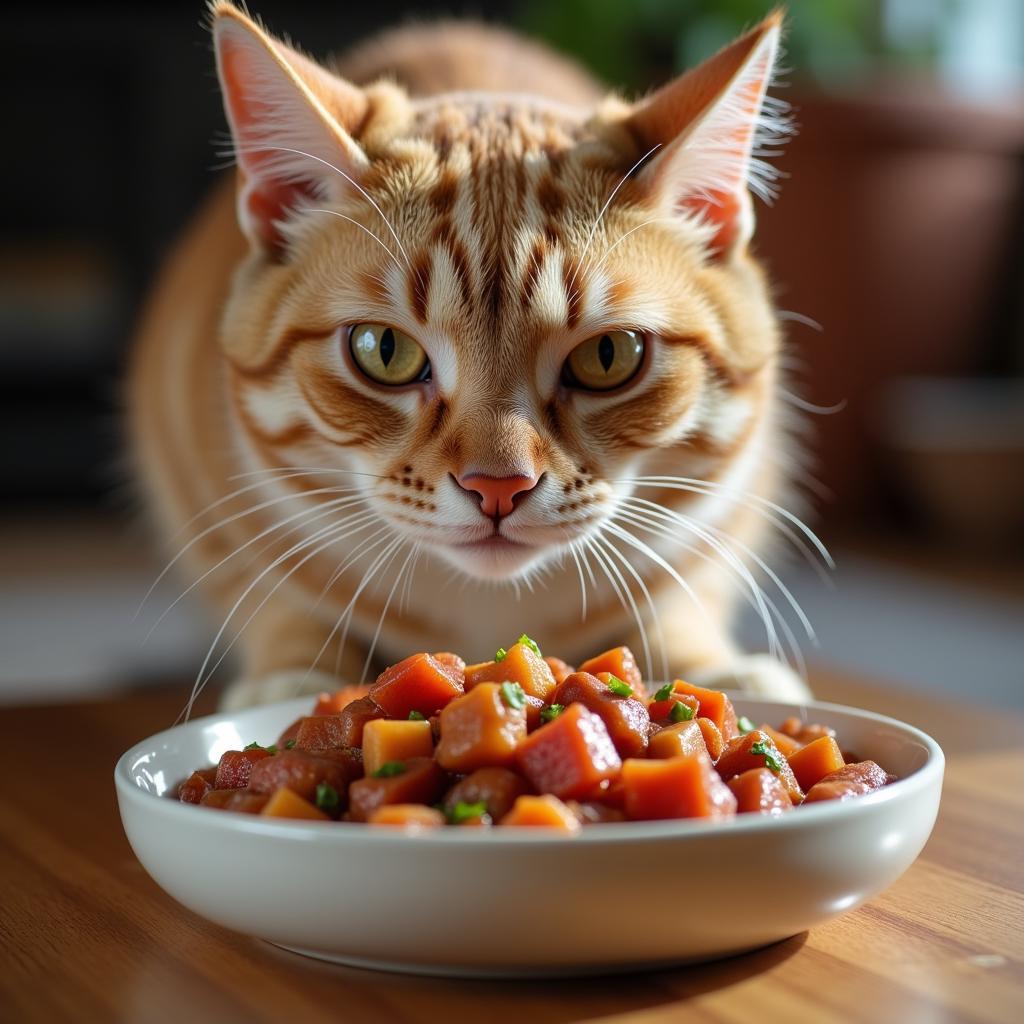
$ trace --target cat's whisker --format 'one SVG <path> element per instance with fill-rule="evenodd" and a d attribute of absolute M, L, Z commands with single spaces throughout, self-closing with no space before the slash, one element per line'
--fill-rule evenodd
<path fill-rule="evenodd" d="M 632 614 L 640 637 L 645 662 L 646 676 L 651 679 L 653 672 L 653 662 L 646 628 L 633 595 L 617 566 L 604 548 L 600 529 L 590 540 L 590 548 L 616 593 L 625 610 Z"/>
<path fill-rule="evenodd" d="M 601 539 L 606 549 L 616 556 L 640 588 L 648 608 L 652 625 L 656 634 L 656 640 L 661 662 L 661 671 L 658 678 L 666 679 L 668 675 L 668 666 L 665 642 L 657 609 L 646 583 L 629 560 L 607 537 L 603 535 Z M 648 669 L 648 678 L 653 678 L 653 663 Z"/>
<path fill-rule="evenodd" d="M 587 615 L 587 591 L 582 568 L 576 546 L 576 542 L 571 542 L 568 548 L 576 567 L 579 577 L 581 597 L 581 623 L 586 621 Z"/>
<path fill-rule="evenodd" d="M 625 241 L 633 234 L 645 227 L 658 223 L 677 223 L 671 218 L 658 217 L 647 220 L 623 233 L 613 244 L 606 248 L 599 261 L 591 268 L 587 269 L 587 277 L 592 276 L 597 274 L 617 247 Z"/>
<path fill-rule="evenodd" d="M 754 510 L 761 509 L 761 514 L 771 521 L 765 510 L 769 510 L 783 517 L 795 526 L 815 548 L 830 569 L 835 569 L 835 563 L 827 548 L 814 532 L 796 515 L 774 502 L 752 492 L 732 489 L 716 482 L 676 476 L 643 476 L 641 477 L 625 478 L 618 482 L 632 484 L 636 486 L 670 489 L 727 498 Z"/>
<path fill-rule="evenodd" d="M 158 575 L 144 596 L 135 614 L 136 619 L 152 594 L 166 576 L 185 554 L 206 537 L 231 523 L 284 502 L 296 500 L 300 495 L 290 494 L 279 495 L 258 503 L 231 515 L 204 529 L 190 539 L 165 566 Z M 302 492 L 301 497 L 308 498 L 324 494 L 332 494 L 349 493 L 359 489 L 355 487 L 349 488 L 328 487 Z"/>
<path fill-rule="evenodd" d="M 412 598 L 412 588 L 414 576 L 423 548 L 422 542 L 417 542 L 415 548 L 415 555 L 407 577 L 403 595 L 402 595 L 399 606 L 399 614 L 404 615 L 409 609 Z"/>
<path fill-rule="evenodd" d="M 313 508 L 304 510 L 268 527 L 234 549 L 194 581 L 174 599 L 154 622 L 147 633 L 142 643 L 147 642 L 153 633 L 173 609 L 186 597 L 214 573 L 243 551 L 263 538 L 278 531 L 292 521 L 306 516 L 310 517 L 288 532 L 308 527 L 311 523 L 357 503 L 365 503 L 365 499 L 359 496 L 336 499 Z M 269 544 L 257 553 L 262 554 L 285 536 L 274 537 Z"/>
<path fill-rule="evenodd" d="M 331 524 L 299 542 L 264 568 L 246 588 L 233 605 L 214 638 L 200 668 L 184 713 L 185 721 L 189 718 L 196 699 L 209 680 L 242 634 L 245 628 L 281 585 L 310 559 L 333 544 L 345 539 L 344 527 Z M 207 671 L 214 653 L 235 614 L 256 586 L 269 574 L 290 557 L 310 547 L 312 551 L 308 553 L 280 579 L 262 600 L 212 667 Z"/>
<path fill-rule="evenodd" d="M 662 144 L 658 143 L 641 156 L 623 176 L 608 196 L 592 225 L 582 251 L 576 261 L 574 270 L 566 289 L 567 296 L 573 294 L 578 274 L 588 254 L 596 233 L 609 207 L 620 190 L 638 168 L 656 151 L 660 148 Z"/>
<path fill-rule="evenodd" d="M 257 470 L 246 471 L 233 474 L 226 479 L 234 480 L 266 475 L 281 474 L 288 476 L 295 476 L 323 474 L 339 474 L 355 476 L 361 476 L 379 480 L 387 479 L 384 475 L 371 473 L 365 471 L 348 469 L 335 466 L 331 467 L 301 467 L 282 466 L 278 467 L 269 467 Z"/>
<path fill-rule="evenodd" d="M 322 588 L 312 610 L 316 610 L 334 585 L 354 562 L 366 552 L 363 550 L 357 549 L 346 558 L 341 561 Z M 378 537 L 389 533 L 391 528 L 384 523 L 373 533 L 362 540 L 368 542 Z"/>
<path fill-rule="evenodd" d="M 624 500 L 625 505 L 651 511 L 693 532 L 700 530 L 707 531 L 709 535 L 715 536 L 723 545 L 727 542 L 739 548 L 770 580 L 777 588 L 797 616 L 808 637 L 812 642 L 816 642 L 816 635 L 810 622 L 799 603 L 772 568 L 744 542 L 732 536 L 720 528 L 706 523 L 699 523 L 685 514 L 642 498 L 629 498 Z M 742 560 L 737 558 L 738 563 L 742 565 Z"/>
<path fill-rule="evenodd" d="M 685 520 L 676 518 L 675 522 L 695 535 L 721 556 L 726 565 L 735 572 L 748 588 L 765 629 L 769 644 L 769 649 L 773 655 L 782 653 L 769 606 L 762 589 L 748 569 L 737 556 L 719 541 L 709 535 L 704 528 L 693 519 L 686 516 Z M 713 561 L 697 548 L 689 547 L 690 552 L 704 560 Z M 658 505 L 654 507 L 667 511 Z"/>
<path fill-rule="evenodd" d="M 377 203 L 361 185 L 345 172 L 330 162 L 311 153 L 290 147 L 262 145 L 247 147 L 240 147 L 238 151 L 243 152 L 258 152 L 262 153 L 274 151 L 286 152 L 313 160 L 334 171 L 360 193 L 379 215 L 388 229 L 400 251 L 410 272 L 414 272 L 407 252 L 390 221 Z"/>
<path fill-rule="evenodd" d="M 302 212 L 327 214 L 350 223 L 358 228 L 368 235 L 380 245 L 390 257 L 400 271 L 402 270 L 402 265 L 392 251 L 375 233 L 353 218 L 329 209 L 308 207 Z"/>
<path fill-rule="evenodd" d="M 360 682 L 366 679 L 385 619 L 392 600 L 409 566 L 411 561 L 418 552 L 419 548 L 419 542 L 413 542 L 412 546 L 404 561 L 399 569 L 394 582 L 385 601 L 363 665 Z"/>

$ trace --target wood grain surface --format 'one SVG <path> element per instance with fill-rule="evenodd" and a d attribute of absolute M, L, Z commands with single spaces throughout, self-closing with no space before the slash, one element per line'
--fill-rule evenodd
<path fill-rule="evenodd" d="M 131 743 L 170 724 L 182 704 L 182 687 L 89 704 L 0 709 L 0 1022 L 186 1022 L 365 1022 L 397 1024 L 612 1021 L 633 1024 L 687 1020 L 749 1024 L 768 1022 L 1014 1022 L 1024 1018 L 1024 717 L 951 705 L 821 670 L 812 677 L 820 698 L 876 709 L 917 725 L 934 735 L 947 751 L 948 765 L 942 805 L 934 834 L 919 861 L 887 892 L 842 918 L 764 950 L 708 965 L 604 979 L 533 982 L 450 981 L 371 972 L 320 964 L 207 923 L 165 896 L 137 864 L 119 824 L 112 779 L 114 761 Z"/>

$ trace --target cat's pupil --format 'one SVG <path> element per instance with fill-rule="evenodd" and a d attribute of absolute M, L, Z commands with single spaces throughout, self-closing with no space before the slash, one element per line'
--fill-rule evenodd
<path fill-rule="evenodd" d="M 615 350 L 615 346 L 614 342 L 607 334 L 601 337 L 598 347 L 598 357 L 605 371 L 608 372 L 614 360 Z"/>
<path fill-rule="evenodd" d="M 396 346 L 393 329 L 387 328 L 381 336 L 379 348 L 381 361 L 386 368 L 389 365 L 394 355 Z"/>

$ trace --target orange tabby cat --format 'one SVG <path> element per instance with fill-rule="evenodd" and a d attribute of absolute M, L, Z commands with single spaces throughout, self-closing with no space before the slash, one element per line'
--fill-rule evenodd
<path fill-rule="evenodd" d="M 130 381 L 135 455 L 161 525 L 185 543 L 182 558 L 224 620 L 199 679 L 203 682 L 229 650 L 242 654 L 242 672 L 224 702 L 238 706 L 357 680 L 373 665 L 421 649 L 449 648 L 480 660 L 524 630 L 569 659 L 630 638 L 648 675 L 675 674 L 782 698 L 802 698 L 807 687 L 777 656 L 741 656 L 728 637 L 728 614 L 738 592 L 759 608 L 775 655 L 788 628 L 752 574 L 765 569 L 755 551 L 772 523 L 793 537 L 801 527 L 775 503 L 788 454 L 778 401 L 779 330 L 762 273 L 747 249 L 753 226 L 751 190 L 766 191 L 772 176 L 754 147 L 780 138 L 786 126 L 765 96 L 779 44 L 778 13 L 693 71 L 634 104 L 603 96 L 597 84 L 564 58 L 506 32 L 460 24 L 415 27 L 380 36 L 328 70 L 273 38 L 238 8 L 220 1 L 210 7 L 217 62 L 238 168 L 236 184 L 216 190 L 171 259 L 143 323 Z"/>

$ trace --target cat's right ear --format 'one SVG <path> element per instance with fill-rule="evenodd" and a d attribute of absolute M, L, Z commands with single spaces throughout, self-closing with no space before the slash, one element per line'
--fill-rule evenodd
<path fill-rule="evenodd" d="M 211 18 L 218 72 L 239 171 L 238 216 L 240 227 L 253 245 L 272 254 L 281 246 L 280 224 L 289 210 L 307 198 L 322 199 L 341 193 L 358 179 L 369 162 L 352 136 L 366 116 L 368 104 L 364 93 L 272 37 L 233 4 L 219 0 L 211 5 Z"/>

